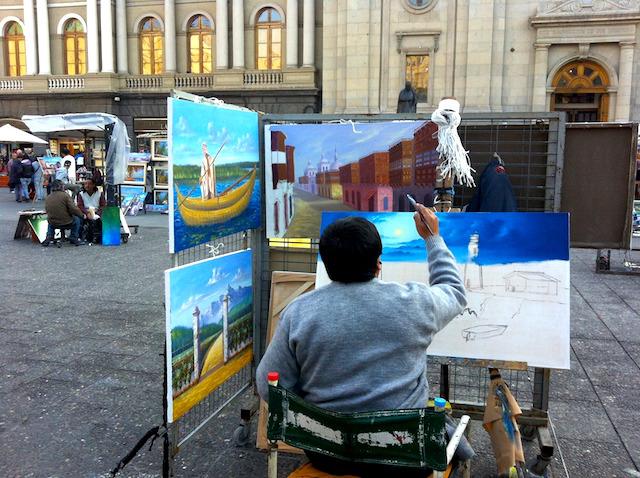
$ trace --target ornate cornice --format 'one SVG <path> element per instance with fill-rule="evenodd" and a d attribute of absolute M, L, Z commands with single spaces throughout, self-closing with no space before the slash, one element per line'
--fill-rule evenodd
<path fill-rule="evenodd" d="M 638 0 L 544 0 L 540 2 L 538 10 L 538 16 L 580 15 L 633 13 L 640 11 L 640 6 Z"/>

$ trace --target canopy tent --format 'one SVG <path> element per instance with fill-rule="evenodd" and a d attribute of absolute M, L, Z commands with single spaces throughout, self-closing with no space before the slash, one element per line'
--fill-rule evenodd
<path fill-rule="evenodd" d="M 47 144 L 48 142 L 29 133 L 25 131 L 19 129 L 9 124 L 4 124 L 0 129 L 0 143 L 20 143 L 43 144 Z"/>
<path fill-rule="evenodd" d="M 74 113 L 70 114 L 50 115 L 43 116 L 25 115 L 22 120 L 32 132 L 42 132 L 47 133 L 65 131 L 105 131 L 108 125 L 113 125 L 113 130 L 108 140 L 108 147 L 105 160 L 106 170 L 105 178 L 107 183 L 111 185 L 119 184 L 124 182 L 128 158 L 130 150 L 130 142 L 126 126 L 118 117 L 104 113 Z"/>

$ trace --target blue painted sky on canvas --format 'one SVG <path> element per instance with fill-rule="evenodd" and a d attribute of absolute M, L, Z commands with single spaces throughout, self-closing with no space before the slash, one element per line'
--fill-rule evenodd
<path fill-rule="evenodd" d="M 295 168 L 297 177 L 302 176 L 310 158 L 315 167 L 323 154 L 329 161 L 333 163 L 335 151 L 341 164 L 348 164 L 374 152 L 385 151 L 402 139 L 412 139 L 414 132 L 424 121 L 404 121 L 398 122 L 358 123 L 353 126 L 349 124 L 306 124 L 284 125 L 271 125 L 271 131 L 283 131 L 287 135 L 286 144 L 295 146 Z"/>
<path fill-rule="evenodd" d="M 478 263 L 484 265 L 553 260 L 569 260 L 569 245 L 568 214 L 562 213 L 438 213 L 441 234 L 459 263 L 466 263 L 468 254 L 467 249 L 471 234 L 477 233 L 480 237 Z M 401 262 L 418 262 L 426 260 L 426 253 L 424 242 L 417 233 L 412 213 L 328 212 L 323 212 L 321 230 L 338 218 L 355 215 L 365 217 L 376 225 L 381 236 L 383 244 L 382 261 Z"/>
<path fill-rule="evenodd" d="M 191 164 L 199 166 L 202 162 L 202 143 L 206 143 L 212 158 L 224 142 L 223 148 L 216 160 L 216 166 L 238 162 L 259 162 L 259 146 L 257 113 L 226 108 L 205 104 L 200 104 L 183 100 L 172 99 L 172 149 L 171 156 L 174 165 L 186 165 Z"/>
<path fill-rule="evenodd" d="M 202 312 L 210 307 L 211 302 L 218 301 L 230 284 L 234 288 L 250 286 L 252 282 L 252 252 L 248 250 L 237 253 L 201 262 L 185 267 L 169 271 L 170 293 L 171 329 L 177 326 L 192 327 L 192 312 L 196 304 Z"/>

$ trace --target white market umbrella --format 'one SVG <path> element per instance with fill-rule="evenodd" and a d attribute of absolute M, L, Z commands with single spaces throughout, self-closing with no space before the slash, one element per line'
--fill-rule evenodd
<path fill-rule="evenodd" d="M 48 142 L 29 133 L 19 129 L 9 124 L 4 124 L 0 129 L 0 143 L 22 143 L 43 144 L 47 144 Z"/>

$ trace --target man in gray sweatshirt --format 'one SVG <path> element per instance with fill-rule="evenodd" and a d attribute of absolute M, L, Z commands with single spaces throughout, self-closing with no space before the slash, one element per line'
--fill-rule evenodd
<path fill-rule="evenodd" d="M 429 394 L 426 371 L 427 363 L 426 351 L 434 336 L 466 307 L 465 289 L 453 256 L 440 236 L 438 219 L 430 209 L 418 204 L 418 212 L 414 215 L 417 231 L 424 240 L 428 254 L 429 284 L 413 282 L 405 284 L 381 281 L 377 278 L 382 267 L 380 259 L 382 248 L 381 239 L 374 225 L 362 218 L 350 217 L 336 221 L 326 228 L 320 240 L 320 254 L 332 283 L 297 298 L 284 310 L 273 338 L 258 367 L 256 379 L 259 395 L 268 400 L 267 372 L 278 371 L 280 385 L 295 392 L 307 401 L 325 409 L 342 412 L 352 412 L 425 407 Z"/>

